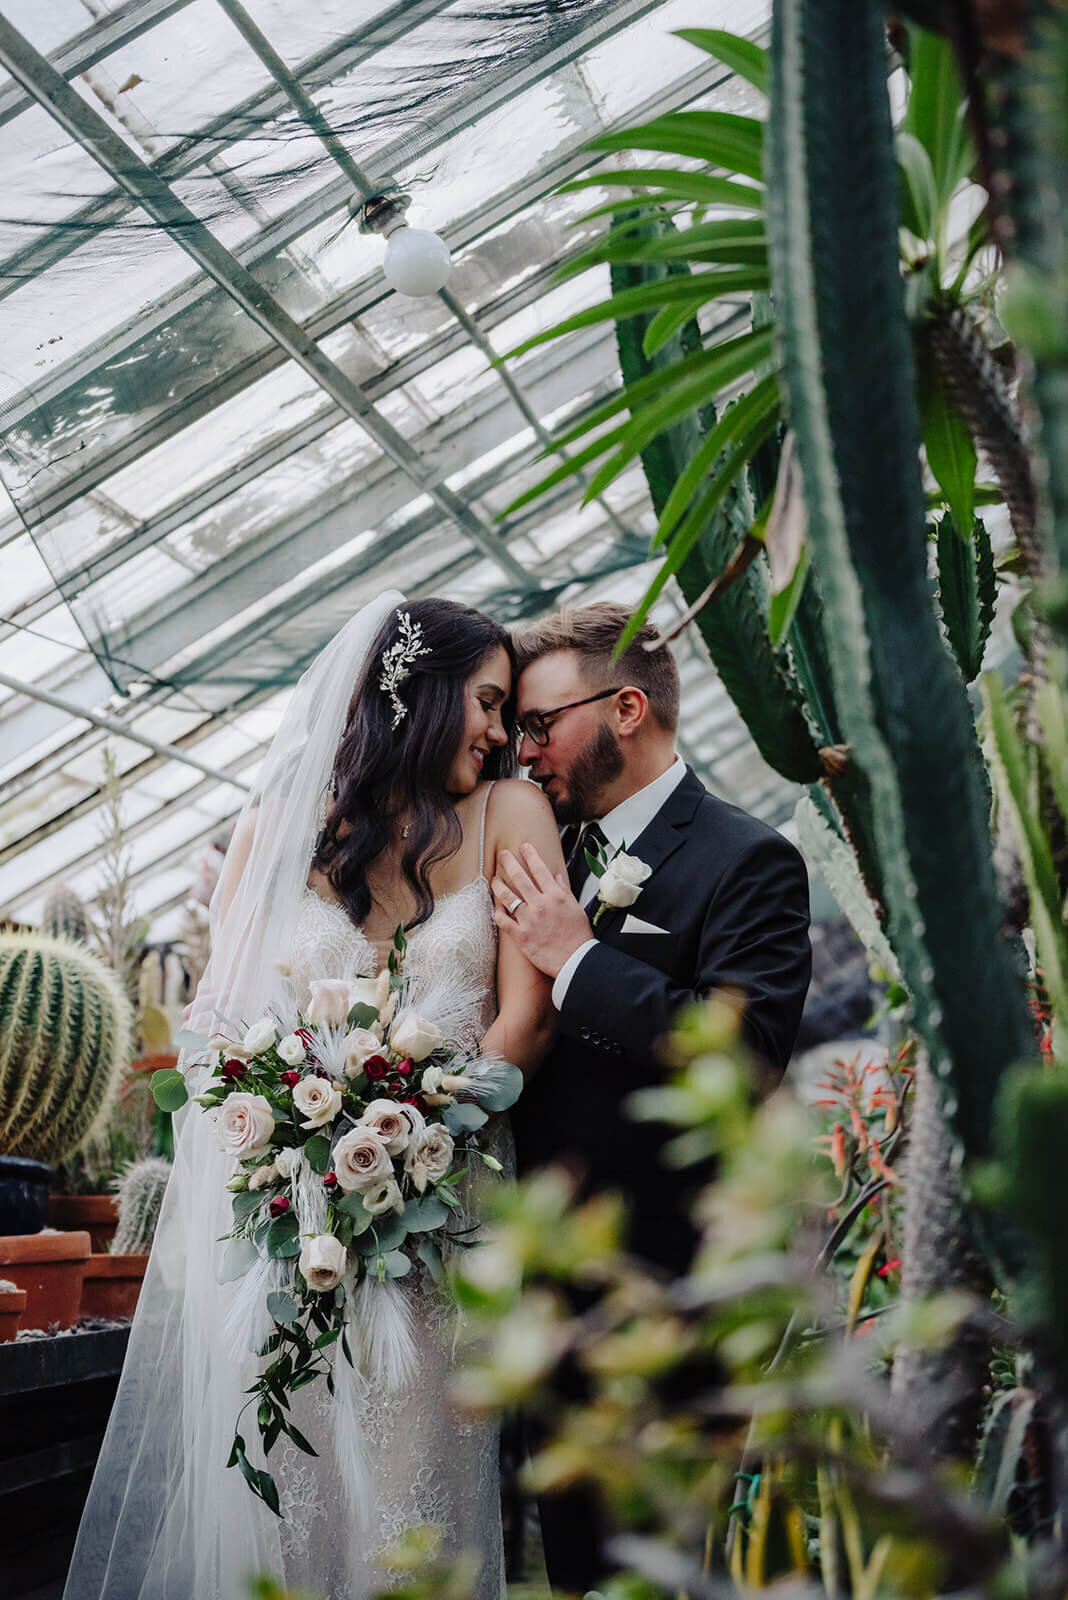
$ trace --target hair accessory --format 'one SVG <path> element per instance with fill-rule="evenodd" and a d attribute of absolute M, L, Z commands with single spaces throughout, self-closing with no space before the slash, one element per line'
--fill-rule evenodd
<path fill-rule="evenodd" d="M 422 644 L 422 628 L 420 623 L 412 624 L 409 612 L 399 612 L 398 616 L 399 638 L 382 653 L 379 688 L 389 695 L 394 714 L 391 727 L 394 731 L 408 714 L 408 708 L 398 694 L 399 686 L 409 677 L 411 666 L 418 657 L 432 653 L 430 647 Z"/>

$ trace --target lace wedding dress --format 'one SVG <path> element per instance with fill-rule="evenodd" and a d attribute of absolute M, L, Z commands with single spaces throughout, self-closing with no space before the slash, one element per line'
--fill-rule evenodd
<path fill-rule="evenodd" d="M 481 1559 L 478 1600 L 499 1600 L 505 1594 L 498 1472 L 498 1431 L 495 1423 L 467 1418 L 453 1409 L 449 1396 L 458 1330 L 454 1311 L 418 1262 L 399 1284 L 410 1302 L 420 1367 L 412 1384 L 397 1392 L 366 1390 L 360 1396 L 360 1418 L 368 1445 L 375 1503 L 371 1529 L 355 1530 L 346 1508 L 330 1423 L 331 1399 L 322 1383 L 294 1396 L 294 1420 L 320 1453 L 313 1459 L 287 1441 L 280 1455 L 272 1454 L 283 1520 L 281 1536 L 286 1582 L 317 1600 L 363 1600 L 392 1583 L 377 1558 L 410 1529 L 428 1525 L 439 1533 L 442 1553 L 475 1552 Z M 437 902 L 430 918 L 410 933 L 404 970 L 421 978 L 462 970 L 477 997 L 459 1031 L 459 1041 L 471 1047 L 481 1039 L 496 1013 L 496 929 L 489 886 L 482 872 L 484 844 L 480 839 L 480 876 Z M 315 978 L 351 978 L 377 972 L 378 952 L 341 907 L 308 889 L 303 898 L 288 965 L 300 1005 L 306 1003 L 309 982 Z M 482 1148 L 502 1162 L 506 1176 L 515 1172 L 508 1119 L 497 1115 L 480 1135 Z"/>

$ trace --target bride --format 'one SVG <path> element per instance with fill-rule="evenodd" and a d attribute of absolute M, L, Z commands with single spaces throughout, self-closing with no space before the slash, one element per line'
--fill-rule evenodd
<path fill-rule="evenodd" d="M 549 805 L 533 785 L 512 780 L 513 653 L 506 631 L 472 608 L 437 598 L 411 602 L 386 593 L 351 620 L 301 679 L 237 826 L 212 904 L 212 954 L 189 1019 L 203 1035 L 250 1022 L 278 1003 L 285 974 L 304 1008 L 312 980 L 372 975 L 384 962 L 398 923 L 407 929 L 406 972 L 419 979 L 456 976 L 469 997 L 457 1041 L 532 1069 L 549 1043 L 552 1011 L 548 983 L 496 929 L 490 885 L 498 851 L 530 840 L 556 871 L 563 863 Z M 318 1451 L 309 1457 L 287 1441 L 270 1459 L 283 1513 L 277 1519 L 227 1465 L 236 1416 L 261 1367 L 242 1322 L 238 1285 L 218 1283 L 222 1238 L 229 1230 L 228 1161 L 219 1150 L 209 1117 L 191 1105 L 177 1115 L 175 1163 L 118 1391 L 76 1544 L 64 1600 L 240 1600 L 255 1573 L 269 1574 L 319 1600 L 362 1600 L 391 1583 L 377 1558 L 409 1529 L 431 1525 L 445 1555 L 473 1552 L 481 1562 L 477 1596 L 498 1600 L 504 1589 L 495 1425 L 457 1416 L 448 1399 L 456 1328 L 446 1299 L 417 1264 L 395 1287 L 404 1296 L 419 1358 L 415 1376 L 391 1377 L 389 1357 L 350 1378 L 335 1364 L 336 1400 L 319 1383 L 295 1396 L 293 1418 Z M 505 1117 L 497 1117 L 484 1147 L 511 1172 L 511 1141 Z M 181 1061 L 193 1089 L 204 1068 L 194 1058 Z M 351 1495 L 353 1475 L 363 1478 L 363 1498 Z M 473 1191 L 464 1202 L 477 1221 Z"/>

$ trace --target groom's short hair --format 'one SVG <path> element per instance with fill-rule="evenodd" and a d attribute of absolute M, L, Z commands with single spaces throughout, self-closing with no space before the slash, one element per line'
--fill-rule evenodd
<path fill-rule="evenodd" d="M 607 688 L 614 684 L 631 684 L 643 690 L 656 722 L 672 733 L 678 726 L 680 695 L 679 671 L 674 658 L 666 644 L 651 650 L 645 647 L 659 638 L 659 629 L 647 621 L 618 660 L 613 657 L 614 649 L 632 614 L 624 605 L 605 601 L 578 608 L 566 608 L 523 629 L 514 638 L 519 672 L 539 658 L 558 651 L 570 650 L 581 658 L 584 675 L 592 688 Z"/>

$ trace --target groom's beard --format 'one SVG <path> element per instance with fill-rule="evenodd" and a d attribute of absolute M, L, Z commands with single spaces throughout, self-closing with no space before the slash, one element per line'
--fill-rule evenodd
<path fill-rule="evenodd" d="M 578 754 L 567 771 L 556 775 L 558 784 L 563 786 L 563 793 L 548 796 L 558 822 L 563 825 L 590 820 L 595 817 L 598 797 L 606 785 L 614 781 L 624 769 L 624 757 L 614 733 L 603 723 Z"/>

